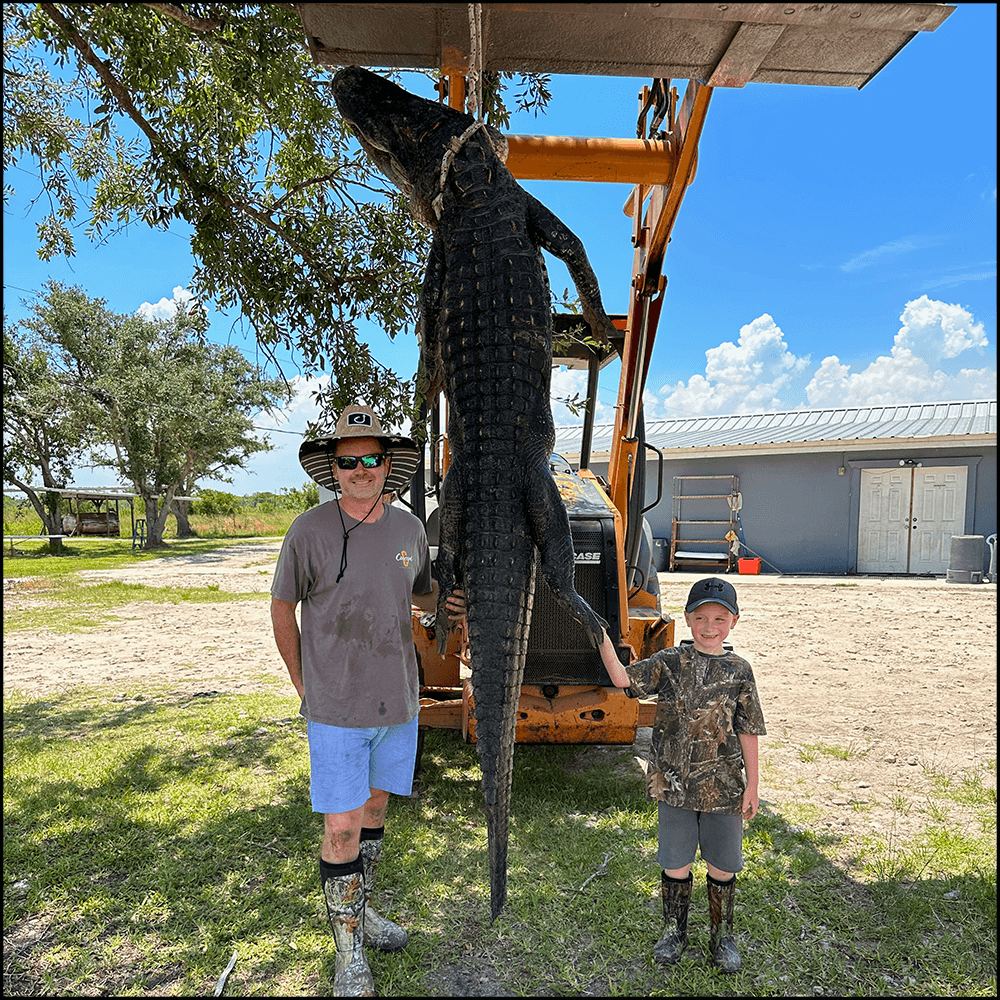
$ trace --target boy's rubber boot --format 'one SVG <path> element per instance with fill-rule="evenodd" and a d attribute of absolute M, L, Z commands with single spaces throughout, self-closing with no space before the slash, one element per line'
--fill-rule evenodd
<path fill-rule="evenodd" d="M 407 932 L 397 924 L 375 912 L 371 905 L 377 878 L 377 873 L 382 849 L 383 837 L 379 835 L 364 839 L 367 832 L 363 829 L 360 844 L 360 855 L 363 863 L 365 888 L 365 910 L 364 941 L 366 945 L 388 952 L 395 952 L 404 949 L 408 942 Z"/>
<path fill-rule="evenodd" d="M 332 995 L 336 997 L 353 997 L 376 996 L 373 980 L 364 951 L 364 922 L 365 900 L 363 866 L 359 855 L 356 871 L 342 875 L 328 876 L 323 879 L 323 891 L 329 920 L 336 947 L 334 982 Z"/>
<path fill-rule="evenodd" d="M 719 883 L 707 876 L 707 884 L 711 930 L 710 939 L 710 951 L 714 964 L 727 973 L 734 973 L 742 970 L 742 961 L 733 934 L 734 910 L 736 879 L 735 874 L 728 883 Z"/>
<path fill-rule="evenodd" d="M 661 888 L 663 913 L 666 925 L 662 934 L 653 949 L 654 960 L 662 964 L 674 964 L 679 961 L 687 945 L 687 925 L 693 880 L 692 873 L 683 880 L 674 879 L 661 872 Z"/>

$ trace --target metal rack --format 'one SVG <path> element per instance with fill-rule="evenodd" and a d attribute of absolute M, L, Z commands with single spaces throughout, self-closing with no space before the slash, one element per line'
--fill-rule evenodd
<path fill-rule="evenodd" d="M 672 572 L 680 565 L 693 565 L 723 569 L 728 573 L 733 567 L 733 558 L 730 542 L 725 536 L 737 529 L 737 514 L 740 504 L 738 475 L 716 475 L 712 476 L 673 476 L 672 523 L 669 568 Z M 697 487 L 700 492 L 685 492 L 685 484 L 711 482 L 711 485 Z M 704 492 L 724 485 L 729 492 Z M 698 517 L 691 514 L 702 514 L 707 516 Z M 701 546 L 713 546 L 704 550 Z"/>

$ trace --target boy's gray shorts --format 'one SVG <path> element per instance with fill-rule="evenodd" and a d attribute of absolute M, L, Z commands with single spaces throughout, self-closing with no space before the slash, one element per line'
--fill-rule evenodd
<path fill-rule="evenodd" d="M 699 845 L 703 860 L 722 872 L 740 872 L 744 865 L 742 853 L 743 823 L 741 815 L 700 812 L 673 807 L 663 802 L 658 802 L 659 845 L 657 859 L 661 867 L 668 870 L 680 869 L 693 862 Z"/>

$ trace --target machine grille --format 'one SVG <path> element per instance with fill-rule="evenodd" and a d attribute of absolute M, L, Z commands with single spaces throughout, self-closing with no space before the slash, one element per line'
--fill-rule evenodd
<path fill-rule="evenodd" d="M 523 682 L 531 684 L 553 683 L 572 684 L 609 684 L 608 679 L 599 655 L 585 629 L 560 606 L 538 569 L 538 557 L 536 552 L 536 585 Z M 589 521 L 587 527 L 572 524 L 574 548 L 578 556 L 583 553 L 600 553 L 600 561 L 576 564 L 574 578 L 576 590 L 598 614 L 607 619 L 607 602 L 604 534 L 599 523 Z"/>

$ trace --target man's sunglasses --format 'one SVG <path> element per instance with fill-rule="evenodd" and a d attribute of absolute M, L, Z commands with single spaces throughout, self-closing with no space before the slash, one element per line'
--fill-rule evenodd
<path fill-rule="evenodd" d="M 342 470 L 355 470 L 359 461 L 364 469 L 373 469 L 381 466 L 388 456 L 381 453 L 359 456 L 337 456 L 335 459 L 338 468 Z"/>

